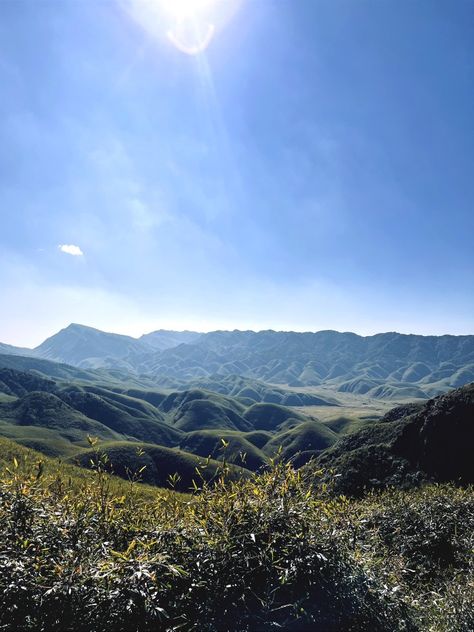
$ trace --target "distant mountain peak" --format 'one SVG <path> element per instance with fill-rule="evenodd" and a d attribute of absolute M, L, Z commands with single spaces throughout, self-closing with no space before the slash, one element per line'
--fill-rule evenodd
<path fill-rule="evenodd" d="M 84 330 L 101 331 L 96 328 L 78 323 L 71 323 L 60 331 L 77 330 Z M 105 333 L 107 332 L 102 332 Z"/>
<path fill-rule="evenodd" d="M 339 392 L 372 397 L 404 400 L 408 398 L 424 399 L 474 380 L 474 336 L 422 336 L 387 332 L 369 336 L 331 330 L 315 332 L 221 330 L 205 333 L 159 329 L 135 338 L 121 334 L 104 332 L 89 326 L 72 323 L 32 350 L 23 350 L 0 345 L 0 353 L 36 356 L 86 369 L 106 368 L 134 374 L 146 374 L 154 378 L 165 377 L 170 381 L 184 382 L 217 374 L 224 376 L 232 374 L 269 383 L 302 387 L 327 386 Z"/>

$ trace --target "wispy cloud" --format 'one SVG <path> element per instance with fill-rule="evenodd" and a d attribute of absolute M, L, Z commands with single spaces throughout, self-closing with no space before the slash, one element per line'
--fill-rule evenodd
<path fill-rule="evenodd" d="M 74 256 L 83 256 L 83 252 L 79 246 L 71 244 L 64 244 L 58 246 L 59 250 L 64 253 Z"/>

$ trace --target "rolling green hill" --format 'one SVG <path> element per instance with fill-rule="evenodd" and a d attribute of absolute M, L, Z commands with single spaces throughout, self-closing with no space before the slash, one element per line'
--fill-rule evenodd
<path fill-rule="evenodd" d="M 187 433 L 180 444 L 180 448 L 188 452 L 204 457 L 210 456 L 215 459 L 221 460 L 225 457 L 226 461 L 246 468 L 253 471 L 256 471 L 268 464 L 268 458 L 264 453 L 249 437 L 252 433 L 244 433 L 222 430 L 204 430 L 191 432 Z"/>
<path fill-rule="evenodd" d="M 288 406 L 335 406 L 339 403 L 335 398 L 318 396 L 312 393 L 302 392 L 281 388 L 274 385 L 270 385 L 260 380 L 247 378 L 237 375 L 221 375 L 217 374 L 204 378 L 200 378 L 190 381 L 184 388 L 190 386 L 224 394 L 246 402 L 265 403 L 273 403 Z"/>
<path fill-rule="evenodd" d="M 332 445 L 337 441 L 337 434 L 330 429 L 324 424 L 314 421 L 306 421 L 291 429 L 278 434 L 268 441 L 263 448 L 264 453 L 270 456 L 274 456 L 281 450 L 280 458 L 284 461 L 289 461 L 302 452 L 306 453 L 305 459 L 308 460 Z"/>
<path fill-rule="evenodd" d="M 6 354 L 0 354 L 0 367 L 12 369 L 16 371 L 34 372 L 43 377 L 66 380 L 78 380 L 83 381 L 96 382 L 101 379 L 102 375 L 96 372 L 82 370 L 70 365 L 48 360 L 46 360 L 35 357 Z"/>
<path fill-rule="evenodd" d="M 100 454 L 106 454 L 108 459 L 106 466 L 110 473 L 125 479 L 132 477 L 134 472 L 140 472 L 140 481 L 144 483 L 170 489 L 170 479 L 173 475 L 178 474 L 173 487 L 177 491 L 188 492 L 193 489 L 193 480 L 200 485 L 203 479 L 208 482 L 212 482 L 220 472 L 221 464 L 215 460 L 203 458 L 185 451 L 146 443 L 131 444 L 127 442 L 113 442 L 100 444 Z M 78 454 L 74 457 L 70 457 L 69 462 L 85 467 L 89 467 L 96 457 L 96 450 L 92 448 Z M 230 465 L 227 475 L 232 480 L 250 476 L 250 472 L 246 469 Z"/>
<path fill-rule="evenodd" d="M 27 436 L 30 428 L 39 428 L 52 430 L 59 437 L 72 442 L 84 443 L 88 434 L 97 436 L 103 439 L 118 439 L 124 437 L 105 425 L 86 416 L 63 401 L 53 393 L 39 391 L 30 393 L 14 401 L 0 403 L 0 420 L 9 424 L 22 427 L 25 436 Z"/>
<path fill-rule="evenodd" d="M 273 450 L 277 452 L 280 434 L 285 445 L 285 455 L 294 456 L 293 452 L 302 449 L 296 439 L 298 425 L 304 426 L 311 418 L 301 412 L 275 404 L 253 404 L 248 407 L 239 399 L 202 389 L 194 389 L 164 393 L 158 391 L 114 386 L 110 389 L 99 382 L 94 384 L 88 375 L 88 381 L 64 379 L 63 364 L 56 372 L 62 379 L 45 378 L 35 371 L 18 371 L 11 368 L 0 369 L 0 436 L 7 437 L 50 456 L 63 456 L 86 464 L 89 453 L 88 436 L 96 436 L 119 463 L 118 455 L 123 455 L 123 462 L 117 466 L 117 473 L 124 475 L 124 463 L 130 468 L 139 446 L 143 446 L 155 465 L 148 470 L 149 481 L 159 484 L 171 473 L 178 472 L 188 484 L 190 471 L 196 467 L 196 458 L 221 458 L 248 471 L 254 471 L 266 466 Z M 166 463 L 164 479 L 155 472 L 159 459 Z M 294 427 L 293 445 L 286 445 L 285 432 Z M 260 449 L 272 439 L 274 443 L 268 454 Z M 222 438 L 228 444 L 224 452 Z M 151 454 L 150 445 L 157 449 Z M 323 427 L 320 431 L 331 432 Z"/>
<path fill-rule="evenodd" d="M 461 400 L 472 404 L 472 386 L 422 404 L 402 404 L 382 417 L 387 405 L 371 406 L 368 391 L 362 394 L 341 389 L 337 403 L 329 387 L 319 387 L 316 393 L 305 387 L 282 388 L 257 380 L 231 375 L 195 381 L 190 389 L 180 385 L 179 390 L 159 390 L 148 375 L 143 377 L 117 372 L 114 376 L 103 370 L 87 370 L 32 357 L 0 355 L 0 435 L 48 455 L 74 459 L 85 465 L 89 456 L 88 435 L 98 437 L 117 462 L 117 473 L 122 475 L 135 459 L 140 445 L 151 460 L 148 468 L 149 481 L 162 485 L 167 476 L 177 471 L 187 486 L 198 459 L 221 459 L 248 472 L 264 469 L 275 455 L 299 468 L 311 460 L 318 466 L 339 470 L 341 474 L 338 484 L 356 492 L 367 485 L 408 484 L 431 477 L 437 480 L 470 480 L 466 464 L 461 474 L 458 469 L 467 461 L 466 448 L 472 441 L 472 427 L 465 423 L 466 412 L 461 413 L 461 423 L 453 414 Z M 428 361 L 414 364 L 411 373 L 396 372 L 396 378 L 408 380 L 376 387 L 380 391 L 396 391 L 398 402 L 406 402 L 411 393 L 420 396 L 419 386 L 412 381 L 426 379 Z M 449 454 L 448 460 L 457 466 L 451 473 L 447 471 L 439 445 Z M 354 389 L 364 390 L 369 378 L 352 381 Z M 369 380 L 375 381 L 383 368 L 380 361 Z M 278 400 L 292 402 L 292 406 L 266 401 L 278 395 Z M 441 422 L 432 411 L 432 405 L 442 411 Z M 379 392 L 378 397 L 394 397 L 393 393 Z M 442 370 L 452 370 L 456 363 L 448 363 Z M 196 387 L 197 382 L 220 390 Z M 157 472 L 160 460 L 163 464 L 163 476 Z"/>
<path fill-rule="evenodd" d="M 73 494 L 85 485 L 97 483 L 95 472 L 91 472 L 90 468 L 80 467 L 64 458 L 56 458 L 56 455 L 47 455 L 30 447 L 21 445 L 10 439 L 0 436 L 0 469 L 4 475 L 7 467 L 10 472 L 20 476 L 37 475 L 40 462 L 42 474 L 40 481 L 48 487 L 54 493 L 61 492 L 61 488 L 57 487 L 59 483 L 67 486 L 68 492 Z M 135 482 L 132 493 L 141 500 L 153 503 L 162 498 L 166 498 L 175 494 L 165 489 L 139 482 Z M 120 496 L 125 493 L 130 493 L 130 485 L 126 485 L 123 479 L 117 476 L 105 474 L 106 482 L 111 493 Z M 175 496 L 180 497 L 180 493 Z"/>
<path fill-rule="evenodd" d="M 275 404 L 254 404 L 245 411 L 245 418 L 251 425 L 254 430 L 264 430 L 273 431 L 276 429 L 281 429 L 282 424 L 296 425 L 306 420 L 306 416 L 288 408 Z"/>
<path fill-rule="evenodd" d="M 43 378 L 31 372 L 21 371 L 17 371 L 5 368 L 0 368 L 0 392 L 13 396 L 21 396 L 34 391 L 40 391 L 51 392 L 56 389 L 56 383 L 52 380 Z"/>

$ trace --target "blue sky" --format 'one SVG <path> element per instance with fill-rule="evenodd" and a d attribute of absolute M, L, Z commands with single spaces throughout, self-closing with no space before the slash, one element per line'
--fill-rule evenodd
<path fill-rule="evenodd" d="M 473 1 L 221 0 L 210 2 L 194 17 L 203 33 L 214 28 L 206 49 L 191 56 L 171 40 L 195 49 L 188 13 L 179 26 L 167 0 L 49 1 L 4 0 L 0 5 L 0 289 L 0 341 L 32 346 L 72 321 L 135 336 L 160 327 L 198 329 L 233 328 L 314 330 L 325 329 L 351 330 L 364 334 L 390 330 L 415 333 L 474 333 L 474 111 L 474 5 Z"/>

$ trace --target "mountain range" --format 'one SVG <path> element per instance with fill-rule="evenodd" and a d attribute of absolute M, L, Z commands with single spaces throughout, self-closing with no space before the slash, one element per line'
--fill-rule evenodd
<path fill-rule="evenodd" d="M 350 332 L 322 331 L 318 332 L 242 331 L 217 331 L 206 333 L 159 330 L 137 338 L 105 332 L 78 324 L 71 324 L 33 349 L 29 349 L 0 344 L 0 354 L 19 355 L 50 360 L 70 365 L 85 370 L 104 370 L 141 378 L 145 376 L 156 384 L 178 388 L 184 384 L 224 391 L 236 376 L 244 379 L 294 388 L 323 387 L 338 393 L 350 393 L 371 398 L 399 399 L 416 398 L 424 399 L 474 381 L 474 336 L 432 336 L 408 335 L 391 332 L 364 337 Z M 251 382 L 247 388 L 254 389 Z"/>
<path fill-rule="evenodd" d="M 371 486 L 412 484 L 427 479 L 474 482 L 471 461 L 474 386 L 464 385 L 474 381 L 474 336 L 421 336 L 386 333 L 367 337 L 331 331 L 308 333 L 264 331 L 218 331 L 205 334 L 159 330 L 136 339 L 79 325 L 70 325 L 31 350 L 5 345 L 0 346 L 0 435 L 44 454 L 88 466 L 92 452 L 87 436 L 97 436 L 116 474 L 127 477 L 129 471 L 142 469 L 144 482 L 165 486 L 169 475 L 179 472 L 182 491 L 189 489 L 195 468 L 208 458 L 211 470 L 224 455 L 233 476 L 245 476 L 268 465 L 277 456 L 297 467 L 313 467 L 340 473 L 337 483 L 341 491 L 356 494 Z"/>

